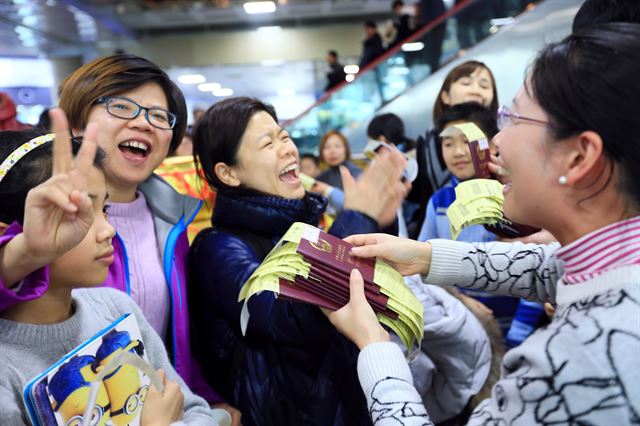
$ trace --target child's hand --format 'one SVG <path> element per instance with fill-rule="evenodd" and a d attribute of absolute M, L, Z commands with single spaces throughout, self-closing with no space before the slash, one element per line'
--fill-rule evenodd
<path fill-rule="evenodd" d="M 150 386 L 142 409 L 141 418 L 141 426 L 169 425 L 182 419 L 184 407 L 184 396 L 177 382 L 167 381 L 164 370 L 158 370 L 158 373 L 163 380 L 164 388 L 163 392 L 159 392 L 153 385 Z"/>
<path fill-rule="evenodd" d="M 367 301 L 364 291 L 364 282 L 362 276 L 358 270 L 353 269 L 350 276 L 350 297 L 349 301 L 346 305 L 335 312 L 322 308 L 323 312 L 338 331 L 358 346 L 361 350 L 370 343 L 389 341 L 389 334 L 380 324 L 375 313 Z"/>
<path fill-rule="evenodd" d="M 58 257 L 77 245 L 86 235 L 94 220 L 92 202 L 86 192 L 88 179 L 94 160 L 97 148 L 96 141 L 97 128 L 92 124 L 87 125 L 81 148 L 74 164 L 69 134 L 67 118 L 61 109 L 55 109 L 50 112 L 53 129 L 56 135 L 52 148 L 53 152 L 52 162 L 53 166 L 52 177 L 45 182 L 29 191 L 26 199 L 23 232 L 25 247 L 28 253 L 44 259 L 48 262 Z"/>

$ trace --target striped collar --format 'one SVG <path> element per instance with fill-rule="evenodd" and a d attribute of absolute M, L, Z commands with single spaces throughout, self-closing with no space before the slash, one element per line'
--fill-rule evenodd
<path fill-rule="evenodd" d="M 612 224 L 585 235 L 572 243 L 557 250 L 556 255 L 564 264 L 564 272 L 563 281 L 567 284 L 577 284 L 591 279 L 607 271 L 629 265 L 640 265 L 640 215 L 636 217 Z"/>

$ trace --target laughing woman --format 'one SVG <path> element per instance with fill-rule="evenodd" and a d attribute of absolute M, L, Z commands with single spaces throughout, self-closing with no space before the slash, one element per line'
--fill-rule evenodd
<path fill-rule="evenodd" d="M 97 142 L 106 154 L 105 175 L 109 196 L 108 219 L 118 233 L 114 241 L 116 260 L 110 268 L 106 285 L 116 288 L 131 295 L 141 308 L 148 321 L 163 339 L 177 371 L 192 389 L 214 405 L 223 401 L 206 385 L 191 358 L 186 289 L 187 260 L 189 247 L 186 228 L 201 206 L 198 200 L 179 194 L 153 172 L 165 158 L 169 150 L 178 146 L 186 128 L 186 103 L 179 89 L 159 67 L 146 59 L 132 55 L 113 55 L 97 59 L 84 65 L 65 79 L 60 88 L 60 106 L 68 115 L 70 125 L 76 135 L 82 135 L 88 121 L 98 122 L 102 129 Z M 237 417 L 237 413 L 225 404 L 224 408 Z"/>
<path fill-rule="evenodd" d="M 197 238 L 192 249 L 194 280 L 190 295 L 195 352 L 210 383 L 243 412 L 243 425 L 356 425 L 369 423 L 364 396 L 357 382 L 354 347 L 334 330 L 317 307 L 278 300 L 269 291 L 253 297 L 249 303 L 250 319 L 245 337 L 240 330 L 240 313 L 243 305 L 237 301 L 240 289 L 279 239 L 295 221 L 316 225 L 328 202 L 319 195 L 305 192 L 298 176 L 298 152 L 287 132 L 278 125 L 276 113 L 272 107 L 250 98 L 232 98 L 217 103 L 198 121 L 194 133 L 194 155 L 201 165 L 207 182 L 218 191 L 211 229 L 203 231 Z M 328 232 L 339 237 L 363 231 L 368 232 L 392 221 L 406 189 L 401 182 L 403 159 L 399 153 L 389 151 L 361 175 L 357 183 L 344 170 L 345 208 Z"/>
<path fill-rule="evenodd" d="M 500 243 L 470 244 L 440 240 L 423 243 L 381 235 L 353 237 L 354 255 L 383 256 L 404 274 L 422 273 L 430 284 L 453 284 L 557 304 L 551 323 L 535 332 L 503 358 L 502 378 L 493 386 L 492 397 L 479 404 L 468 423 L 473 425 L 550 424 L 638 424 L 640 417 L 640 386 L 638 358 L 640 343 L 640 124 L 638 120 L 640 91 L 640 25 L 618 23 L 589 28 L 545 48 L 538 56 L 525 83 L 516 96 L 511 111 L 503 107 L 499 113 L 501 132 L 494 138 L 503 167 L 510 171 L 510 183 L 505 186 L 504 212 L 512 219 L 549 229 L 563 247 Z M 392 415 L 406 425 L 431 424 L 428 415 L 420 405 L 401 353 L 391 345 L 363 296 L 361 278 L 352 275 L 352 300 L 349 306 L 330 315 L 332 322 L 362 348 L 358 367 L 375 425 L 397 424 L 385 421 Z"/>

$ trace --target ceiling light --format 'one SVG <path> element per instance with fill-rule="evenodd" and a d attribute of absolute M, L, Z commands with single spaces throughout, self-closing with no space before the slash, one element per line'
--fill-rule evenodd
<path fill-rule="evenodd" d="M 295 90 L 291 89 L 281 89 L 278 91 L 278 95 L 281 96 L 292 96 L 296 94 Z"/>
<path fill-rule="evenodd" d="M 203 92 L 209 92 L 221 89 L 221 84 L 215 82 L 211 82 L 209 83 L 204 83 L 200 84 L 197 86 L 198 90 L 202 91 Z"/>
<path fill-rule="evenodd" d="M 424 43 L 420 42 L 414 42 L 410 43 L 404 43 L 402 46 L 402 51 L 409 52 L 419 51 L 423 49 L 424 47 Z"/>
<path fill-rule="evenodd" d="M 180 83 L 187 84 L 196 84 L 203 83 L 207 80 L 206 79 L 203 75 L 199 74 L 187 74 L 183 75 L 179 75 L 178 80 Z"/>
<path fill-rule="evenodd" d="M 220 88 L 216 90 L 211 91 L 214 96 L 220 97 L 224 97 L 233 95 L 234 91 L 230 88 Z"/>
<path fill-rule="evenodd" d="M 284 64 L 284 61 L 281 59 L 272 59 L 268 60 L 264 60 L 260 62 L 261 65 L 266 67 L 275 66 L 279 66 Z"/>
<path fill-rule="evenodd" d="M 273 13 L 276 9 L 276 4 L 272 1 L 259 1 L 255 2 L 248 2 L 243 4 L 243 8 L 247 14 L 254 14 Z"/>
<path fill-rule="evenodd" d="M 351 74 L 347 74 L 349 75 L 346 75 L 345 79 L 347 82 L 351 82 L 355 79 L 355 75 Z"/>
<path fill-rule="evenodd" d="M 357 64 L 356 66 L 355 64 L 353 65 L 348 65 L 344 66 L 344 72 L 347 74 L 356 74 L 359 72 L 359 68 Z"/>
<path fill-rule="evenodd" d="M 258 27 L 257 30 L 260 33 L 276 33 L 281 31 L 282 29 L 282 27 L 278 26 L 260 26 L 262 27 Z"/>

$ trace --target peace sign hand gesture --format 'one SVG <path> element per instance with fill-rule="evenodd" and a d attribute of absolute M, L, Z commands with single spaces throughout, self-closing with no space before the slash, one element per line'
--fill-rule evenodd
<path fill-rule="evenodd" d="M 0 249 L 0 283 L 6 287 L 11 287 L 39 268 L 47 265 L 81 242 L 92 225 L 94 218 L 91 200 L 86 193 L 88 179 L 97 149 L 96 142 L 97 128 L 92 124 L 87 125 L 83 143 L 74 164 L 66 116 L 62 110 L 58 109 L 50 111 L 53 128 L 56 136 L 52 146 L 52 177 L 28 192 L 25 203 L 25 211 L 23 223 L 23 233 L 17 235 Z"/>
<path fill-rule="evenodd" d="M 25 246 L 31 255 L 50 262 L 80 243 L 90 229 L 94 219 L 92 203 L 87 193 L 88 176 L 92 168 L 97 148 L 95 141 L 98 128 L 93 124 L 87 125 L 83 142 L 74 164 L 67 119 L 62 109 L 54 109 L 50 113 L 55 139 L 52 146 L 52 177 L 43 183 L 30 190 L 26 198 L 23 231 Z"/>

